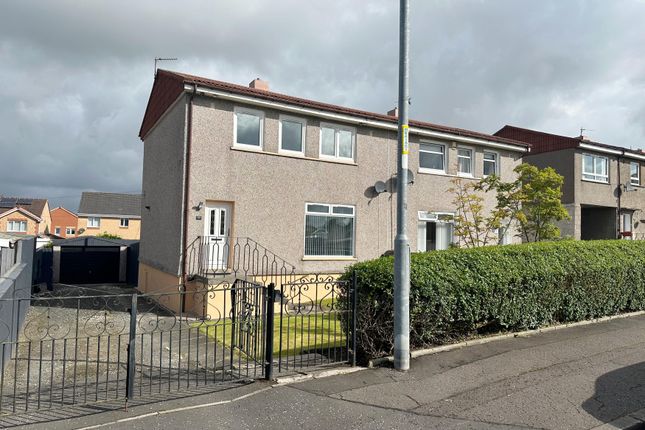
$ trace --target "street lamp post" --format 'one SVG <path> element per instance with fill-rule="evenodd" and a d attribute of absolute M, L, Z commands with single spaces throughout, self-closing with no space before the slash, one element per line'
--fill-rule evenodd
<path fill-rule="evenodd" d="M 407 204 L 409 137 L 408 115 L 409 99 L 409 0 L 400 0 L 399 69 L 398 124 L 397 163 L 397 234 L 395 240 L 395 246 L 394 269 L 395 273 L 394 298 L 394 366 L 396 370 L 407 371 L 410 365 L 409 328 L 410 257 L 410 251 L 406 225 Z"/>

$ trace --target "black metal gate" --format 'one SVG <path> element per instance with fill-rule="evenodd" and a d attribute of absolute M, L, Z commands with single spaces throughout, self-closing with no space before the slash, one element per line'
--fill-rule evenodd
<path fill-rule="evenodd" d="M 328 278 L 316 277 L 296 283 L 285 283 L 279 287 L 243 280 L 215 285 L 175 287 L 165 292 L 139 294 L 120 291 L 92 291 L 91 295 L 80 294 L 80 290 L 57 291 L 33 297 L 0 300 L 0 312 L 22 313 L 30 305 L 23 324 L 17 322 L 0 328 L 2 371 L 0 375 L 0 414 L 121 399 L 125 400 L 152 394 L 181 391 L 211 384 L 250 378 L 271 378 L 275 369 L 282 371 L 335 362 L 353 362 L 355 289 L 352 283 Z"/>

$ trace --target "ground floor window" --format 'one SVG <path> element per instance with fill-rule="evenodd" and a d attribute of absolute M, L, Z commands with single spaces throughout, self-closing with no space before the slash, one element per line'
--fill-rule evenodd
<path fill-rule="evenodd" d="M 350 257 L 354 255 L 354 242 L 355 210 L 354 206 L 342 205 L 336 205 L 313 203 L 307 203 L 305 217 L 305 256 L 318 256 L 323 257 L 332 256 Z"/>
<path fill-rule="evenodd" d="M 66 235 L 74 235 L 75 233 L 75 228 L 73 227 L 67 227 L 66 230 Z"/>
<path fill-rule="evenodd" d="M 436 213 L 420 212 L 419 216 L 417 248 L 419 252 L 448 249 L 450 245 L 454 242 L 454 222 L 453 224 L 454 215 L 447 213 Z"/>

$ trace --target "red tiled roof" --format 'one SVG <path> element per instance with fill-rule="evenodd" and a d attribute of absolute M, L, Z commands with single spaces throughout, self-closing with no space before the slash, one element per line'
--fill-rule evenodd
<path fill-rule="evenodd" d="M 277 102 L 334 113 L 343 114 L 384 122 L 397 123 L 397 118 L 392 116 L 339 106 L 291 96 L 283 94 L 205 78 L 187 74 L 159 69 L 157 73 L 139 135 L 142 140 L 148 132 L 183 90 L 185 84 L 201 86 L 231 93 L 249 96 L 260 99 Z M 413 126 L 439 132 L 503 143 L 516 146 L 531 146 L 524 142 L 463 129 L 439 125 L 427 122 L 412 120 L 408 123 Z"/>
<path fill-rule="evenodd" d="M 556 151 L 571 148 L 577 148 L 581 144 L 587 144 L 618 151 L 623 151 L 627 154 L 643 155 L 643 151 L 639 150 L 633 150 L 622 147 L 610 145 L 585 139 L 581 136 L 575 137 L 569 137 L 523 128 L 506 125 L 493 135 L 525 142 L 531 145 L 531 154 Z"/>
<path fill-rule="evenodd" d="M 580 138 L 575 138 L 562 136 L 508 125 L 505 126 L 493 135 L 524 142 L 531 144 L 531 154 L 554 151 L 570 148 L 574 148 L 578 146 L 580 142 Z"/>

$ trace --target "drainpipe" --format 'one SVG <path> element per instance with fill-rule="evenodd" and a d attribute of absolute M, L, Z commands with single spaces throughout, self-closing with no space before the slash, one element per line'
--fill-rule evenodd
<path fill-rule="evenodd" d="M 197 89 L 196 84 L 193 84 L 193 88 L 189 99 L 188 106 L 186 135 L 185 165 L 184 191 L 183 202 L 183 218 L 182 222 L 183 226 L 182 239 L 182 277 L 184 285 L 188 281 L 186 251 L 187 245 L 188 222 L 189 216 L 189 199 L 190 177 L 190 162 L 191 152 L 192 130 L 193 102 Z M 182 297 L 182 310 L 183 308 L 183 302 L 186 297 Z"/>
<path fill-rule="evenodd" d="M 621 212 L 621 198 L 623 190 L 622 191 L 621 174 L 620 166 L 621 164 L 621 157 L 617 155 L 616 157 L 617 161 L 618 186 L 617 193 L 617 211 L 615 220 L 616 224 L 616 238 L 619 239 L 621 238 L 620 232 L 621 230 L 620 216 Z"/>

